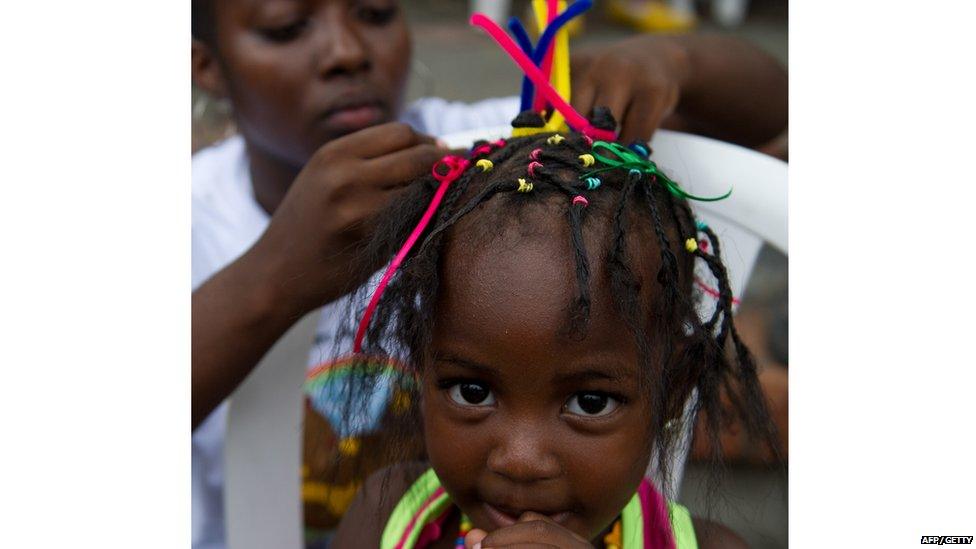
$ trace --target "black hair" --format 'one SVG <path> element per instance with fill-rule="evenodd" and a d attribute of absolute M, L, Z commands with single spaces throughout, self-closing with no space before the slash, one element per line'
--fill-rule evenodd
<path fill-rule="evenodd" d="M 692 419 L 703 413 L 712 462 L 721 463 L 721 427 L 737 418 L 753 438 L 767 445 L 777 459 L 781 453 L 757 377 L 755 361 L 736 330 L 732 314 L 733 297 L 716 233 L 697 221 L 688 203 L 644 171 L 617 169 L 600 172 L 598 189 L 585 176 L 602 165 L 584 167 L 580 155 L 592 154 L 591 140 L 579 134 L 540 133 L 511 139 L 499 147 L 476 142 L 470 166 L 449 188 L 434 218 L 390 282 L 367 329 L 364 350 L 367 355 L 393 357 L 406 368 L 405 377 L 416 376 L 429 359 L 446 242 L 461 219 L 490 238 L 496 235 L 500 217 L 564 210 L 571 240 L 565 245 L 575 264 L 576 293 L 566 314 L 566 335 L 584 337 L 591 307 L 591 272 L 584 234 L 599 226 L 608 236 L 599 254 L 608 277 L 614 307 L 634 339 L 638 350 L 641 391 L 647 391 L 653 409 L 646 442 L 653 447 L 661 480 L 669 479 L 668 459 L 685 432 L 672 426 L 687 416 L 685 406 L 694 390 Z M 380 216 L 374 235 L 364 251 L 372 265 L 385 264 L 393 257 L 427 208 L 439 183 L 431 174 L 418 180 Z M 714 308 L 708 311 L 694 286 L 696 261 L 715 277 L 718 288 Z M 423 431 L 417 407 L 397 421 L 404 437 L 417 437 Z M 656 272 L 640 272 L 635 253 L 649 252 L 656 258 Z M 656 284 L 661 296 L 645 305 L 640 296 Z M 365 285 L 351 303 L 365 304 L 374 287 Z M 482 157 L 491 161 L 494 168 L 487 172 L 473 166 Z M 536 121 L 523 114 L 517 120 L 519 127 L 531 126 Z M 532 182 L 531 192 L 520 192 L 519 178 Z M 546 203 L 562 204 L 561 209 L 527 207 Z M 538 161 L 531 176 L 527 171 L 532 153 Z M 601 125 L 613 122 L 609 112 L 601 112 Z M 699 238 L 708 241 L 710 252 L 697 245 Z M 396 455 L 393 447 L 390 461 L 417 456 Z M 631 148 L 646 156 L 647 146 Z"/>
<path fill-rule="evenodd" d="M 215 41 L 216 18 L 214 0 L 191 0 L 191 36 L 209 45 L 213 45 Z"/>

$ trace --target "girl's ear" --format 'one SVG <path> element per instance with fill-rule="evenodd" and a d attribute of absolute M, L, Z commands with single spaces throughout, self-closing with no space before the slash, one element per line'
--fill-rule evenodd
<path fill-rule="evenodd" d="M 191 70 L 193 83 L 216 99 L 222 99 L 226 97 L 226 86 L 223 72 L 211 46 L 198 39 L 192 39 L 191 52 Z"/>

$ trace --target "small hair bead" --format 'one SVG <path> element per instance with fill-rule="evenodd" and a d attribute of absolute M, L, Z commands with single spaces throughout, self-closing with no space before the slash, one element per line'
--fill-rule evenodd
<path fill-rule="evenodd" d="M 547 143 L 550 145 L 557 145 L 564 141 L 564 137 L 560 134 L 556 134 L 551 136 L 547 139 Z"/>
<path fill-rule="evenodd" d="M 582 205 L 584 208 L 588 206 L 589 202 L 588 201 L 584 196 L 580 195 L 576 195 L 573 199 L 572 203 L 574 204 L 572 205 Z"/>
<path fill-rule="evenodd" d="M 529 156 L 531 160 L 538 160 L 538 157 L 542 150 L 541 148 L 537 148 L 533 150 L 532 150 Z"/>
<path fill-rule="evenodd" d="M 497 148 L 502 148 L 506 145 L 506 141 L 505 140 L 501 138 L 491 143 Z"/>
<path fill-rule="evenodd" d="M 476 166 L 480 167 L 482 170 L 482 172 L 487 172 L 493 170 L 493 161 L 486 159 L 481 159 L 476 162 Z"/>
<path fill-rule="evenodd" d="M 646 158 L 648 157 L 650 153 L 648 149 L 642 144 L 637 142 L 631 144 L 628 148 L 629 148 L 638 154 Z"/>
<path fill-rule="evenodd" d="M 708 226 L 705 222 L 698 220 L 696 220 L 696 226 L 697 230 L 702 231 L 703 231 L 708 228 Z"/>
<path fill-rule="evenodd" d="M 591 154 L 583 154 L 578 157 L 582 163 L 584 167 L 588 167 L 592 166 L 595 162 L 595 157 Z"/>
<path fill-rule="evenodd" d="M 584 140 L 587 144 L 588 146 L 592 147 L 593 143 L 593 139 L 584 133 L 582 136 Z"/>
<path fill-rule="evenodd" d="M 636 169 L 631 169 L 629 172 L 630 177 L 631 176 L 639 177 L 643 174 L 640 170 Z"/>
<path fill-rule="evenodd" d="M 594 190 L 601 185 L 601 179 L 594 177 L 586 177 L 587 190 Z"/>
<path fill-rule="evenodd" d="M 700 249 L 705 252 L 707 252 L 708 248 L 708 241 L 704 239 L 701 239 L 698 244 Z"/>
<path fill-rule="evenodd" d="M 531 182 L 527 182 L 524 178 L 518 178 L 518 185 L 517 192 L 527 193 L 533 191 L 533 185 Z"/>
<path fill-rule="evenodd" d="M 698 250 L 698 246 L 697 241 L 693 238 L 688 238 L 685 242 L 685 248 L 689 253 L 693 253 Z"/>
<path fill-rule="evenodd" d="M 534 161 L 530 162 L 527 169 L 528 173 L 531 177 L 535 177 L 535 169 L 543 166 L 542 165 L 542 164 L 538 162 Z"/>
<path fill-rule="evenodd" d="M 347 437 L 342 439 L 338 442 L 337 447 L 340 453 L 346 456 L 354 456 L 358 454 L 360 449 L 361 444 L 359 439 L 355 437 Z"/>
<path fill-rule="evenodd" d="M 488 145 L 483 145 L 478 147 L 472 151 L 471 156 L 478 156 L 488 154 L 491 152 L 491 147 Z"/>

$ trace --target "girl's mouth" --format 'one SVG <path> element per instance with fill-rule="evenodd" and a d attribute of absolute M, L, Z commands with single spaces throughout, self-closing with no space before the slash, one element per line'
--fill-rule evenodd
<path fill-rule="evenodd" d="M 383 115 L 383 111 L 379 105 L 375 103 L 366 103 L 358 105 L 352 105 L 330 111 L 325 117 L 325 121 L 328 125 L 341 128 L 348 130 L 356 130 L 365 128 L 374 125 L 380 121 Z"/>
<path fill-rule="evenodd" d="M 567 511 L 555 512 L 555 513 L 535 511 L 531 509 L 526 509 L 519 511 L 506 508 L 500 508 L 492 505 L 486 502 L 482 502 L 487 516 L 496 528 L 502 528 L 510 526 L 518 522 L 520 517 L 527 512 L 534 512 L 548 517 L 555 522 L 561 524 L 565 524 L 571 514 Z"/>

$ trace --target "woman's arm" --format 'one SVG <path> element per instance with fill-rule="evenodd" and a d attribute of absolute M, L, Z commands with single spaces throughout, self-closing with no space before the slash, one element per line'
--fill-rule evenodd
<path fill-rule="evenodd" d="M 421 462 L 412 462 L 394 465 L 376 472 L 367 479 L 343 517 L 334 537 L 330 543 L 330 547 L 336 549 L 357 549 L 365 547 L 380 547 L 383 532 L 392 513 L 399 501 L 411 486 L 426 470 L 429 465 Z"/>
<path fill-rule="evenodd" d="M 763 146 L 786 132 L 788 118 L 788 81 L 786 69 L 772 57 L 746 41 L 723 35 L 694 34 L 683 36 L 638 35 L 609 45 L 579 49 L 572 59 L 572 104 L 581 114 L 590 115 L 594 106 L 608 106 L 620 125 L 621 141 L 648 140 L 657 127 L 687 131 L 752 147 Z"/>

